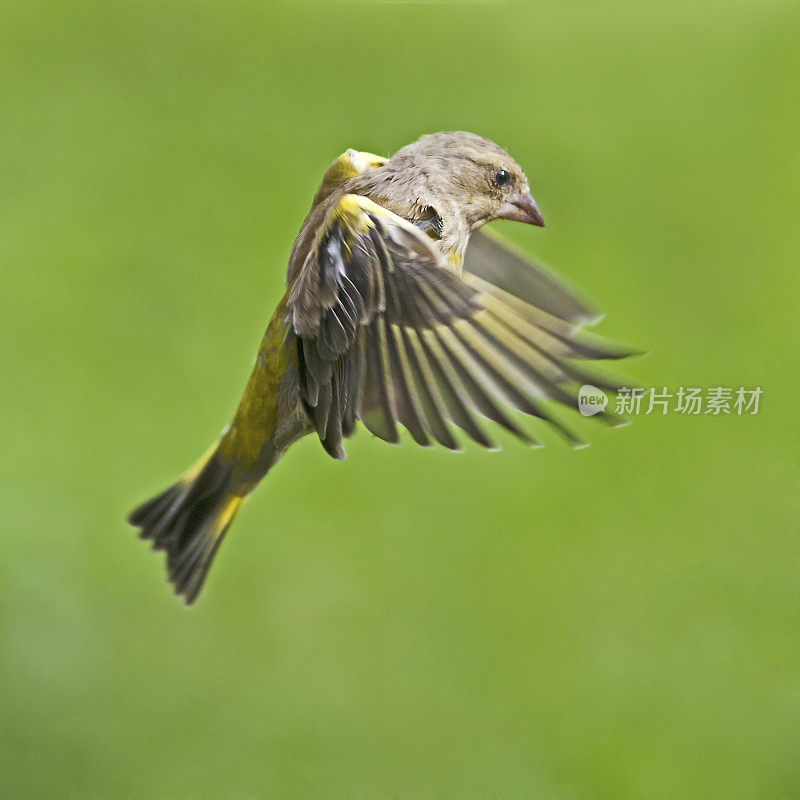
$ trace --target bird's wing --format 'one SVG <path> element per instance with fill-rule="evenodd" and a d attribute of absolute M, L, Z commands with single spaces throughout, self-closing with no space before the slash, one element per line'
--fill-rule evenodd
<path fill-rule="evenodd" d="M 343 458 L 342 438 L 351 435 L 359 418 L 373 434 L 389 442 L 398 442 L 397 422 L 405 426 L 418 444 L 429 445 L 433 439 L 451 450 L 459 448 L 448 423 L 453 423 L 481 445 L 494 447 L 475 417 L 487 417 L 531 444 L 535 442 L 508 413 L 507 406 L 551 422 L 575 444 L 582 443 L 554 417 L 548 399 L 576 409 L 577 388 L 584 383 L 619 388 L 587 374 L 567 359 L 584 354 L 573 323 L 534 307 L 480 276 L 464 273 L 464 280 L 447 267 L 432 241 L 411 224 L 363 196 L 345 195 L 326 215 L 288 297 L 288 315 L 297 338 L 300 388 L 304 404 L 328 453 Z M 617 422 L 615 415 L 603 411 L 606 421 Z"/>
<path fill-rule="evenodd" d="M 463 277 L 466 282 L 512 304 L 524 303 L 526 315 L 571 346 L 571 357 L 590 359 L 620 359 L 640 352 L 600 337 L 575 336 L 580 326 L 596 324 L 602 317 L 602 313 L 575 288 L 553 271 L 532 260 L 494 232 L 484 227 L 471 234 L 464 261 Z"/>
<path fill-rule="evenodd" d="M 550 271 L 526 257 L 492 231 L 483 228 L 471 235 L 464 262 L 464 270 L 494 285 L 556 317 L 576 325 L 598 321 L 601 315 L 580 293 Z"/>

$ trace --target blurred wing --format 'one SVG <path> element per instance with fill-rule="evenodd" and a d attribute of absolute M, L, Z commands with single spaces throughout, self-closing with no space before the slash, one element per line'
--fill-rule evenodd
<path fill-rule="evenodd" d="M 326 450 L 336 458 L 344 457 L 342 438 L 353 433 L 357 418 L 377 437 L 397 443 L 399 421 L 422 446 L 436 441 L 450 449 L 459 449 L 448 423 L 453 423 L 481 445 L 494 446 L 477 421 L 482 417 L 492 420 L 531 444 L 535 441 L 508 416 L 505 405 L 555 424 L 573 444 L 580 443 L 551 413 L 544 400 L 552 399 L 575 409 L 577 389 L 584 382 L 615 389 L 566 361 L 580 350 L 573 323 L 536 308 L 476 274 L 457 275 L 446 266 L 434 243 L 414 226 L 366 198 L 347 194 L 326 216 L 288 298 L 288 311 L 298 342 L 299 383 L 304 405 Z M 606 419 L 615 422 L 617 418 L 605 412 Z"/>
<path fill-rule="evenodd" d="M 496 286 L 553 316 L 576 325 L 588 322 L 596 322 L 602 315 L 574 289 L 556 275 L 530 260 L 494 233 L 483 228 L 471 234 L 465 257 L 464 270 Z"/>
<path fill-rule="evenodd" d="M 483 228 L 471 234 L 465 257 L 462 277 L 466 282 L 511 307 L 533 324 L 561 342 L 565 349 L 559 354 L 564 357 L 590 359 L 619 359 L 641 353 L 636 350 L 599 336 L 577 335 L 578 329 L 585 324 L 595 324 L 603 315 L 577 290 L 552 271 L 532 261 L 492 231 Z"/>

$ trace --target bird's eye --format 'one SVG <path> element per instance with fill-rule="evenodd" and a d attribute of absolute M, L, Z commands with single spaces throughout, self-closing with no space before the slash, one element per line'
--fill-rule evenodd
<path fill-rule="evenodd" d="M 494 180 L 497 186 L 503 186 L 509 182 L 511 178 L 511 174 L 507 171 L 503 169 L 498 169 L 494 174 Z"/>

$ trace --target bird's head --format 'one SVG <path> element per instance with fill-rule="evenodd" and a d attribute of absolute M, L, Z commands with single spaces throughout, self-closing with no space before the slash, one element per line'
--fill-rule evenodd
<path fill-rule="evenodd" d="M 417 141 L 399 150 L 388 163 L 397 163 L 399 170 L 415 172 L 431 191 L 456 203 L 463 213 L 472 231 L 492 219 L 507 219 L 544 227 L 544 220 L 531 194 L 527 178 L 518 163 L 504 150 L 488 139 L 466 132 L 443 132 L 423 136 Z"/>

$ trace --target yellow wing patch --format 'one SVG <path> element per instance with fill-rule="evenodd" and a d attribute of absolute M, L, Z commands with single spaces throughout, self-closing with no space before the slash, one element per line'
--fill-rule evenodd
<path fill-rule="evenodd" d="M 383 166 L 388 159 L 368 152 L 348 149 L 333 161 L 326 171 L 315 197 L 313 205 L 317 204 L 327 197 L 340 185 L 359 174 Z"/>

